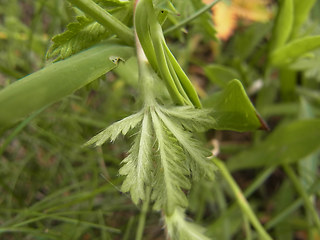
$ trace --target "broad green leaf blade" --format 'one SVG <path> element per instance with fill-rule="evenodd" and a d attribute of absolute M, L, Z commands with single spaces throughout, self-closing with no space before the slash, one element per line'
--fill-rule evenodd
<path fill-rule="evenodd" d="M 0 130 L 6 128 L 34 111 L 51 104 L 71 94 L 78 89 L 84 86 L 109 71 L 116 67 L 118 63 L 115 59 L 121 59 L 125 60 L 134 54 L 131 47 L 121 45 L 115 41 L 109 41 L 95 46 L 87 50 L 77 54 L 65 60 L 54 63 L 12 84 L 0 91 Z"/>
<path fill-rule="evenodd" d="M 275 50 L 284 45 L 288 40 L 292 30 L 292 27 L 294 19 L 294 5 L 293 0 L 281 0 L 280 5 L 272 33 L 272 37 L 270 45 L 270 50 Z"/>
<path fill-rule="evenodd" d="M 320 47 L 320 35 L 316 35 L 318 36 L 309 36 L 295 40 L 280 48 L 271 53 L 270 58 L 270 63 L 275 66 L 282 66 L 288 64 L 310 51 Z"/>
<path fill-rule="evenodd" d="M 247 131 L 262 128 L 266 129 L 267 127 L 263 121 L 259 117 L 254 107 L 248 97 L 240 81 L 238 80 L 231 80 L 223 91 L 219 93 L 212 99 L 212 103 L 210 107 L 213 108 L 213 113 L 212 115 L 215 120 L 215 123 L 213 123 L 213 128 L 221 130 Z"/>
<path fill-rule="evenodd" d="M 278 128 L 262 143 L 254 147 L 249 151 L 244 152 L 239 155 L 232 158 L 228 161 L 228 167 L 231 171 L 242 169 L 261 167 L 269 166 L 286 163 L 292 163 L 300 160 L 320 149 L 320 119 L 310 119 L 308 120 L 300 120 Z"/>

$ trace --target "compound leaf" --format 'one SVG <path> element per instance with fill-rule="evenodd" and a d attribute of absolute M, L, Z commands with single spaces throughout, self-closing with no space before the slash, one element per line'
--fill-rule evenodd
<path fill-rule="evenodd" d="M 76 21 L 68 24 L 66 31 L 53 37 L 52 39 L 53 43 L 47 52 L 46 59 L 55 58 L 55 62 L 66 58 L 82 50 L 92 46 L 111 36 L 113 32 L 103 26 L 99 23 L 95 21 L 91 18 L 86 16 L 77 16 Z M 121 21 L 127 21 L 128 19 L 128 2 L 114 1 L 98 1 L 100 5 L 101 5 Z"/>
<path fill-rule="evenodd" d="M 181 124 L 178 125 L 172 118 L 166 116 L 160 111 L 156 111 L 168 130 L 172 133 L 182 147 L 185 153 L 188 160 L 188 166 L 191 171 L 192 176 L 196 181 L 202 177 L 206 177 L 209 179 L 214 179 L 215 168 L 211 161 L 208 160 L 208 158 L 211 154 L 211 152 L 201 144 L 201 142 L 195 139 L 189 131 L 184 130 Z M 196 115 L 193 116 L 196 117 L 189 121 L 196 123 L 197 121 Z M 203 110 L 195 109 L 195 111 L 201 111 Z M 199 117 L 199 123 L 201 123 L 201 119 Z M 206 118 L 210 120 L 210 117 Z"/>
<path fill-rule="evenodd" d="M 104 143 L 105 143 L 109 138 L 111 142 L 115 141 L 115 140 L 118 136 L 120 134 L 126 135 L 127 134 L 129 130 L 134 128 L 141 122 L 143 118 L 143 112 L 139 112 L 137 113 L 129 116 L 119 121 L 114 123 L 110 126 L 93 137 L 87 142 L 86 142 L 84 146 L 86 146 L 94 144 L 96 146 L 100 146 Z"/>
<path fill-rule="evenodd" d="M 212 119 L 211 113 L 212 115 L 212 110 L 210 109 L 197 109 L 193 107 L 189 106 L 179 106 L 177 107 L 171 107 L 165 108 L 161 107 L 161 112 L 172 119 L 173 119 L 181 125 L 187 130 L 193 132 L 203 132 L 209 129 L 213 126 L 215 121 L 213 117 Z"/>
<path fill-rule="evenodd" d="M 188 203 L 187 199 L 182 189 L 190 189 L 190 181 L 188 177 L 189 173 L 185 159 L 185 155 L 183 150 L 174 136 L 165 126 L 161 119 L 154 110 L 151 113 L 154 127 L 158 150 L 156 173 L 154 177 L 153 190 L 151 198 L 155 202 L 153 207 L 157 210 L 164 209 L 167 215 L 171 215 L 174 211 L 176 207 L 187 207 Z"/>
<path fill-rule="evenodd" d="M 138 205 L 139 199 L 145 200 L 145 189 L 147 185 L 151 186 L 152 179 L 152 175 L 153 145 L 153 135 L 151 121 L 149 113 L 145 113 L 143 119 L 140 130 L 134 140 L 134 143 L 131 148 L 128 155 L 122 162 L 123 166 L 120 168 L 119 173 L 121 175 L 126 175 L 126 178 L 121 188 L 124 193 L 130 191 L 131 197 L 134 203 Z"/>

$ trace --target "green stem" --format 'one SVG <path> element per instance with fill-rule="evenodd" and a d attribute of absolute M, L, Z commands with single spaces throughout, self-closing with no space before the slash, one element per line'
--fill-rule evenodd
<path fill-rule="evenodd" d="M 216 0 L 209 4 L 204 6 L 204 7 L 195 12 L 195 13 L 177 24 L 171 27 L 170 27 L 164 31 L 164 33 L 165 35 L 175 30 L 180 28 L 185 25 L 197 18 L 199 16 L 207 11 L 220 1 L 221 0 Z"/>
<path fill-rule="evenodd" d="M 320 233 L 320 220 L 317 212 L 313 206 L 306 191 L 303 188 L 297 177 L 294 172 L 292 168 L 287 164 L 283 164 L 283 168 L 286 173 L 292 182 L 296 189 L 298 193 L 299 193 L 303 200 L 306 208 L 309 212 L 319 233 Z"/>
<path fill-rule="evenodd" d="M 154 50 L 157 57 L 157 60 L 161 78 L 165 81 L 168 90 L 171 96 L 176 103 L 180 105 L 185 105 L 185 101 L 177 86 L 174 81 L 169 69 L 168 64 L 166 57 L 164 43 L 165 42 L 161 26 L 157 21 L 156 17 L 153 15 L 154 11 L 153 6 L 151 1 L 145 1 L 145 5 L 146 10 L 149 15 L 150 33 L 152 41 L 154 46 Z"/>
<path fill-rule="evenodd" d="M 266 180 L 273 172 L 275 169 L 275 167 L 271 167 L 266 169 L 251 183 L 251 184 L 244 192 L 244 196 L 247 198 L 251 196 Z M 221 221 L 224 222 L 226 222 L 223 220 L 225 216 L 229 216 L 235 211 L 238 206 L 238 204 L 239 203 L 235 202 L 227 209 L 223 211 L 223 215 L 213 223 L 210 227 L 210 229 L 213 229 L 217 226 L 215 225 L 219 225 Z M 267 226 L 266 224 L 266 229 L 268 229 Z M 227 239 L 229 238 L 225 238 L 223 239 Z"/>
<path fill-rule="evenodd" d="M 106 11 L 97 4 L 91 0 L 67 0 L 71 3 L 84 12 L 90 16 L 102 25 L 116 34 L 119 38 L 125 42 L 130 45 L 134 45 L 134 38 L 133 31 L 124 24 L 119 20 Z"/>
<path fill-rule="evenodd" d="M 150 199 L 151 189 L 152 188 L 148 187 L 146 189 L 146 198 L 143 202 L 143 203 L 139 218 L 138 226 L 136 234 L 136 236 L 135 240 L 142 240 L 144 228 L 145 227 L 145 223 L 148 210 Z"/>
<path fill-rule="evenodd" d="M 152 71 L 153 71 L 149 62 L 142 47 L 138 37 L 136 31 L 135 32 L 136 46 L 137 58 L 139 70 L 139 83 L 140 91 L 143 103 L 145 106 L 149 106 L 154 105 L 155 97 L 154 98 L 153 77 L 154 77 Z"/>
<path fill-rule="evenodd" d="M 235 181 L 230 174 L 228 170 L 223 162 L 216 158 L 212 159 L 216 165 L 225 179 L 227 181 L 231 188 L 234 193 L 239 205 L 241 208 L 244 214 L 247 216 L 251 223 L 255 228 L 260 235 L 262 240 L 272 240 L 271 236 L 267 233 L 257 218 L 250 206 L 239 187 L 236 183 Z"/>
<path fill-rule="evenodd" d="M 280 213 L 277 215 L 266 224 L 265 227 L 267 230 L 272 228 L 275 226 L 284 219 L 290 214 L 300 207 L 303 203 L 303 200 L 300 195 L 300 198 L 295 201 Z M 308 190 L 307 194 L 310 196 L 310 195 L 314 195 L 316 193 L 320 190 L 320 179 L 317 179 Z"/>
<path fill-rule="evenodd" d="M 244 194 L 245 197 L 247 198 L 253 194 L 266 180 L 275 170 L 276 167 L 270 167 L 268 168 L 267 168 L 260 174 L 259 175 L 250 185 L 245 191 Z"/>

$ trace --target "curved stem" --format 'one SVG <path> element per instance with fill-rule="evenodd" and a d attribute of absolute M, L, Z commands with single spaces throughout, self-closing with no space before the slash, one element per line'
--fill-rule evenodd
<path fill-rule="evenodd" d="M 149 62 L 147 57 L 142 47 L 138 36 L 136 32 L 137 31 L 134 31 L 135 41 L 136 46 L 137 58 L 139 70 L 139 80 L 140 90 L 142 98 L 143 104 L 149 106 L 154 104 L 155 99 L 153 89 L 153 77 L 152 69 Z"/>
<path fill-rule="evenodd" d="M 134 41 L 134 36 L 132 30 L 129 28 L 119 20 L 110 14 L 102 8 L 97 4 L 91 0 L 67 0 L 82 11 L 90 16 L 102 25 L 116 34 L 119 38 L 125 42 L 130 45 L 133 45 Z"/>

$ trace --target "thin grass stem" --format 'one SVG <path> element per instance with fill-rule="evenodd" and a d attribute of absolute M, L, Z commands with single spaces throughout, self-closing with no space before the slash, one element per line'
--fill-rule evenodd
<path fill-rule="evenodd" d="M 165 35 L 177 29 L 178 29 L 192 21 L 198 17 L 202 14 L 206 12 L 221 0 L 216 0 L 211 3 L 206 5 L 202 8 L 200 9 L 190 16 L 177 24 L 170 27 L 164 31 L 164 33 Z"/>
<path fill-rule="evenodd" d="M 299 181 L 295 173 L 292 168 L 292 167 L 287 164 L 283 164 L 283 168 L 286 173 L 292 182 L 297 191 L 300 195 L 301 196 L 305 206 L 306 210 L 309 212 L 312 219 L 319 233 L 320 233 L 320 220 L 319 216 L 317 212 L 313 206 L 306 191 L 305 191 L 303 187 Z"/>
<path fill-rule="evenodd" d="M 239 205 L 243 212 L 260 235 L 261 239 L 266 240 L 272 240 L 271 236 L 268 234 L 259 221 L 250 206 L 242 192 L 237 184 L 231 175 L 223 162 L 216 158 L 214 158 L 213 161 L 216 165 L 220 171 L 223 176 L 230 186 L 237 200 Z"/>

